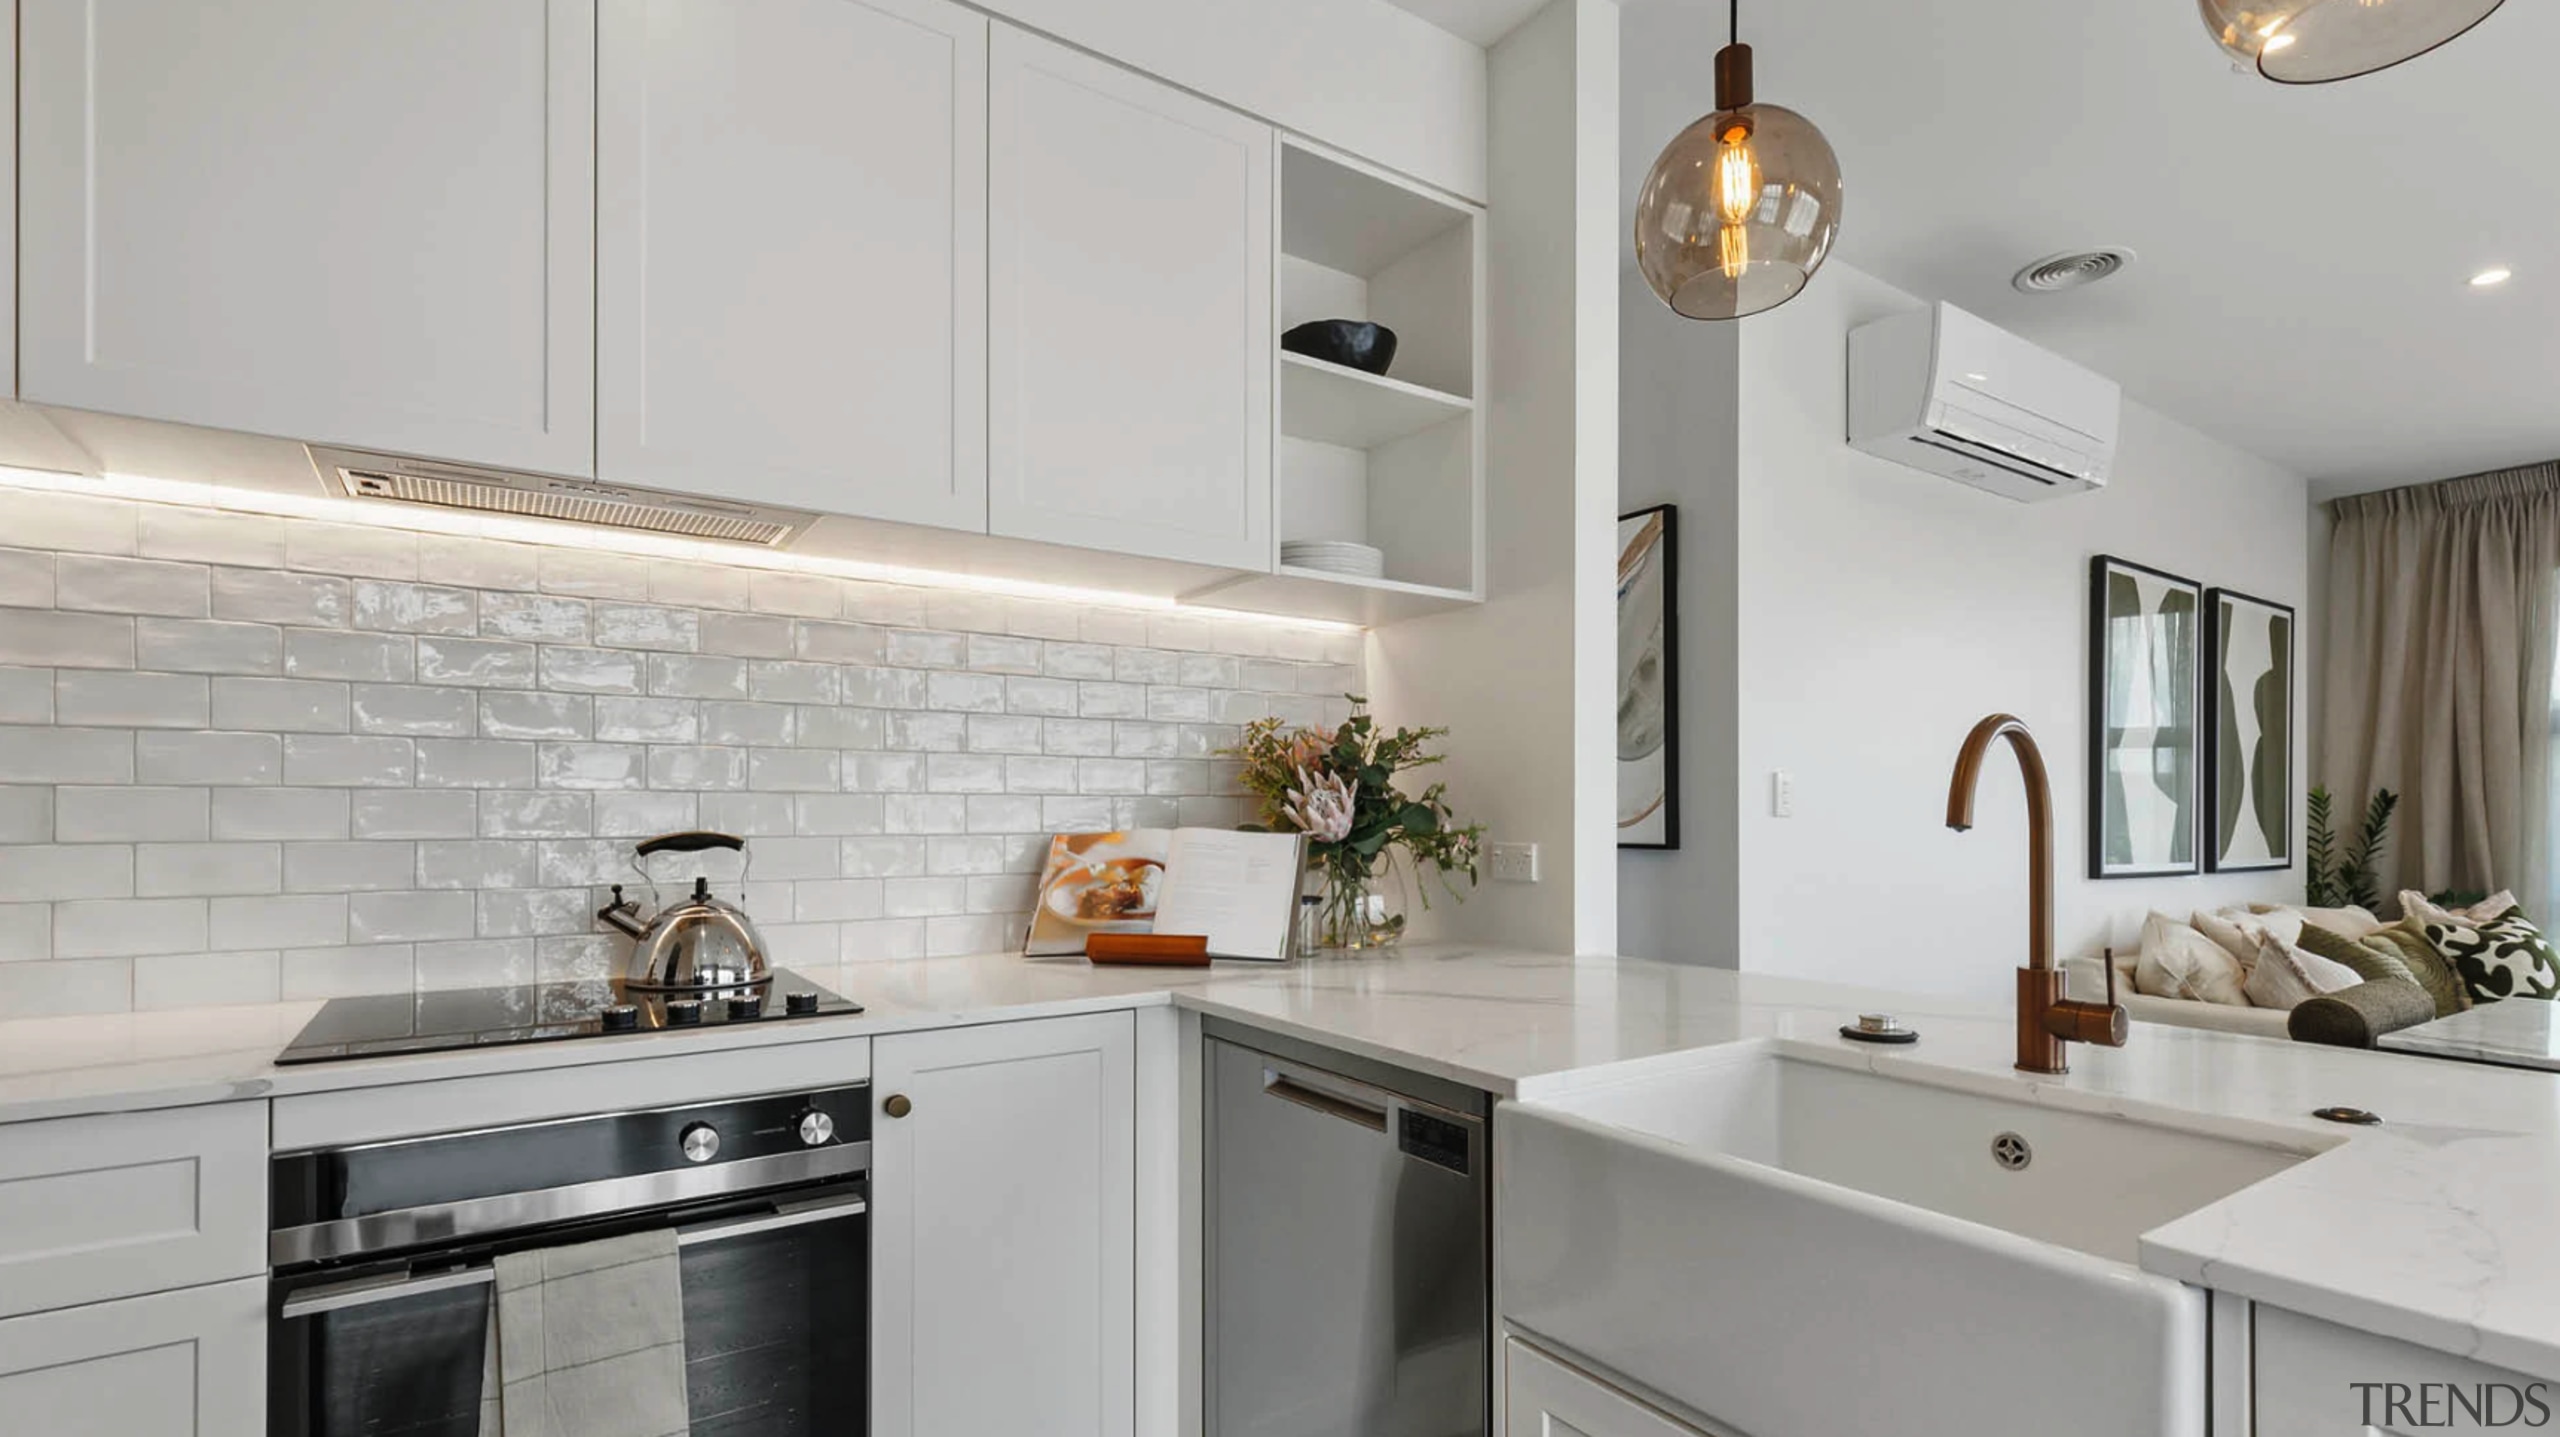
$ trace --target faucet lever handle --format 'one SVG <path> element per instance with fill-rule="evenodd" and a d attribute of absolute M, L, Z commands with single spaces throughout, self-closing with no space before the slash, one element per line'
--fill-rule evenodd
<path fill-rule="evenodd" d="M 2102 959 L 2104 970 L 2105 1000 L 2107 1006 L 2111 1008 L 2118 1006 L 2117 984 L 2118 980 L 2117 969 L 2113 959 L 2113 950 L 2111 944 L 2102 949 Z"/>

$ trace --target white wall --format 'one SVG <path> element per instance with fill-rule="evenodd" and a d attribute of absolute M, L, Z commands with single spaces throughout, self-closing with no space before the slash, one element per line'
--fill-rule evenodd
<path fill-rule="evenodd" d="M 2026 850 L 2023 802 L 2014 764 L 1998 757 L 1985 776 L 1977 829 L 1961 836 L 1942 826 L 1950 767 L 1963 734 L 1982 714 L 2007 709 L 2034 727 L 2054 778 L 2058 950 L 2066 955 L 2134 941 L 2146 908 L 2184 911 L 2247 899 L 2299 898 L 2301 872 L 2103 882 L 2086 878 L 2087 599 L 2090 556 L 2105 552 L 2300 607 L 2307 593 L 2302 479 L 2129 402 L 2117 475 L 2104 493 L 2019 506 L 1849 449 L 1844 442 L 1846 333 L 1855 325 L 1919 302 L 1835 260 L 1794 303 L 1740 324 L 1734 553 L 1739 601 L 1736 719 L 1729 748 L 1705 714 L 1684 714 L 1684 759 L 1698 776 L 1730 754 L 1738 794 L 1736 952 L 1747 969 L 2004 1000 L 2024 951 Z M 1656 891 L 1702 889 L 1718 880 L 1710 846 L 1644 877 Z M 1683 953 L 1689 922 L 1669 906 L 1658 956 L 1723 960 L 1712 942 Z M 1770 817 L 1770 775 L 1781 768 L 1795 775 L 1795 817 Z M 1671 488 L 1717 504 L 1712 487 L 1674 478 Z M 1703 550 L 1702 525 L 1687 525 L 1692 555 Z M 1629 367 L 1630 384 L 1662 383 Z"/>
<path fill-rule="evenodd" d="M 1490 202 L 1488 220 L 1487 602 L 1469 610 L 1404 622 L 1376 632 L 1371 643 L 1372 696 L 1383 722 L 1450 726 L 1446 777 L 1462 818 L 1487 823 L 1493 840 L 1539 843 L 1543 878 L 1538 885 L 1484 884 L 1463 903 L 1416 915 L 1417 933 L 1500 940 L 1559 952 L 1613 952 L 1618 908 L 1611 786 L 1614 762 L 1614 521 L 1617 491 L 1618 249 L 1618 13 L 1609 0 L 1556 0 L 1497 45 L 1490 56 Z"/>

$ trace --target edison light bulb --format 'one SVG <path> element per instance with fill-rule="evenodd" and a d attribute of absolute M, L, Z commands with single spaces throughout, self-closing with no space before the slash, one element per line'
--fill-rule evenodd
<path fill-rule="evenodd" d="M 1714 203 L 1719 218 L 1727 225 L 1741 225 L 1757 204 L 1761 188 L 1761 174 L 1749 127 L 1737 119 L 1720 132 L 1714 187 Z"/>

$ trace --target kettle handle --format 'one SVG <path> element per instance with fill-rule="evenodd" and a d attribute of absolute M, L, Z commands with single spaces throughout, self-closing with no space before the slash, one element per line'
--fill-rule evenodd
<path fill-rule="evenodd" d="M 637 857 L 646 857 L 663 851 L 694 852 L 714 849 L 745 850 L 745 840 L 738 836 L 712 831 L 697 830 L 669 833 L 650 838 L 638 844 L 634 850 Z"/>

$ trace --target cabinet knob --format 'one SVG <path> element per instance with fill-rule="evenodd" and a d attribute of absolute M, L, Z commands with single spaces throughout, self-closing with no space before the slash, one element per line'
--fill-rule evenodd
<path fill-rule="evenodd" d="M 912 1101 L 903 1093 L 890 1095 L 883 1101 L 883 1111 L 891 1118 L 905 1118 L 912 1110 Z"/>

